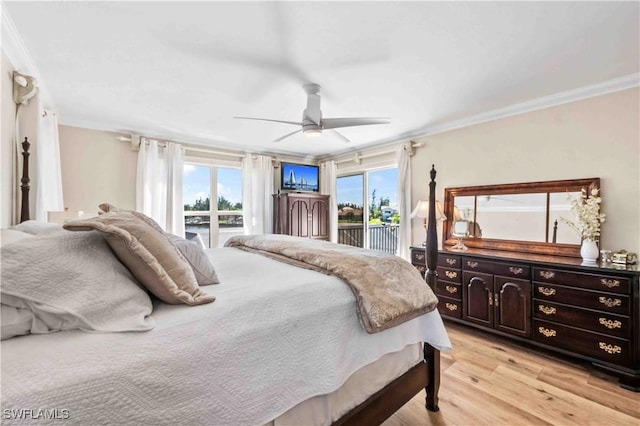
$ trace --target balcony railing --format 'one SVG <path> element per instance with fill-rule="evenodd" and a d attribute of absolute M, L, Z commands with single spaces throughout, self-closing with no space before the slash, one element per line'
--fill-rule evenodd
<path fill-rule="evenodd" d="M 398 246 L 398 224 L 382 224 L 380 225 L 368 225 L 368 233 L 369 249 L 395 254 Z M 338 229 L 338 243 L 359 247 L 364 247 L 364 224 L 339 224 Z"/>

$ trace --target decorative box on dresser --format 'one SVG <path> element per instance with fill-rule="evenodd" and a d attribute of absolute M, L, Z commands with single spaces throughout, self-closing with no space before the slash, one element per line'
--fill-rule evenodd
<path fill-rule="evenodd" d="M 274 234 L 284 234 L 315 239 L 329 240 L 329 195 L 323 195 L 312 193 L 278 193 L 280 194 L 273 194 L 273 230 Z"/>
<path fill-rule="evenodd" d="M 438 308 L 443 317 L 544 348 L 587 360 L 619 377 L 621 386 L 640 392 L 640 268 L 634 265 L 629 266 L 610 264 L 582 265 L 580 259 L 540 255 L 532 255 L 490 250 L 471 249 L 465 252 L 439 251 L 437 281 L 434 290 L 440 300 Z M 419 270 L 424 271 L 424 248 L 412 247 L 412 262 Z"/>

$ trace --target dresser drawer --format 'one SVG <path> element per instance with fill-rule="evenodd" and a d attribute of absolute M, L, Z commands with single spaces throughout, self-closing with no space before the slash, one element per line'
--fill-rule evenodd
<path fill-rule="evenodd" d="M 425 250 L 413 249 L 411 251 L 411 263 L 415 265 L 426 265 L 426 259 Z"/>
<path fill-rule="evenodd" d="M 461 258 L 460 256 L 445 254 L 440 253 L 438 256 L 438 260 L 437 265 L 449 268 L 457 268 L 457 269 L 461 268 Z"/>
<path fill-rule="evenodd" d="M 462 303 L 458 300 L 439 296 L 439 303 L 437 308 L 441 315 L 446 316 L 457 318 L 461 318 L 462 314 Z"/>
<path fill-rule="evenodd" d="M 628 315 L 630 311 L 630 301 L 629 297 L 616 294 L 610 294 L 550 284 L 534 283 L 534 288 L 533 297 L 539 300 L 554 302 L 577 306 L 590 309 L 594 309 L 609 313 L 615 313 L 624 315 Z"/>
<path fill-rule="evenodd" d="M 461 300 L 461 291 L 462 293 L 461 285 L 458 283 L 449 282 L 442 280 L 438 279 L 435 287 L 434 292 L 439 296 L 444 296 L 449 298 L 453 298 L 457 300 Z"/>
<path fill-rule="evenodd" d="M 419 271 L 423 278 L 424 278 L 426 269 L 426 267 L 427 266 L 418 264 L 419 265 L 414 264 L 413 266 Z"/>
<path fill-rule="evenodd" d="M 465 270 L 484 273 L 488 273 L 501 276 L 524 279 L 530 279 L 530 267 L 525 265 L 490 262 L 467 258 L 463 258 L 463 269 Z"/>
<path fill-rule="evenodd" d="M 462 275 L 461 271 L 458 269 L 447 268 L 439 266 L 437 268 L 438 278 L 450 282 L 461 283 Z"/>
<path fill-rule="evenodd" d="M 585 288 L 615 293 L 629 294 L 630 290 L 630 282 L 629 278 L 577 272 L 535 267 L 533 281 L 576 286 L 581 288 Z"/>
<path fill-rule="evenodd" d="M 620 338 L 629 338 L 631 330 L 629 317 L 601 313 L 539 300 L 534 300 L 533 309 L 534 317 L 541 319 L 577 327 Z"/>
<path fill-rule="evenodd" d="M 586 331 L 549 322 L 534 319 L 533 324 L 533 332 L 534 340 L 552 346 L 569 350 L 569 351 L 616 364 L 626 365 L 630 365 L 632 357 L 631 350 L 631 345 L 629 341 Z"/>

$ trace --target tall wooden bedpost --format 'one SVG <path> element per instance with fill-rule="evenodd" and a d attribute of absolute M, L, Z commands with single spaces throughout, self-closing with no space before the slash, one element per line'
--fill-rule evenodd
<path fill-rule="evenodd" d="M 425 257 L 427 265 L 427 270 L 425 274 L 425 278 L 428 285 L 433 289 L 435 288 L 437 277 L 436 269 L 437 265 L 437 245 L 438 247 L 436 224 L 435 191 L 436 181 L 435 183 L 436 171 L 433 164 L 430 174 L 431 180 L 429 184 L 429 204 L 427 238 L 425 249 Z"/>
<path fill-rule="evenodd" d="M 430 172 L 429 195 L 429 207 L 428 218 L 427 239 L 425 249 L 425 257 L 427 265 L 427 270 L 425 274 L 426 283 L 434 290 L 437 280 L 437 274 L 436 270 L 437 264 L 438 248 L 436 224 L 435 190 L 436 182 L 435 183 L 436 171 L 433 164 Z M 438 402 L 438 395 L 440 383 L 440 352 L 425 342 L 424 345 L 424 358 L 428 365 L 429 382 L 425 389 L 426 393 L 426 408 L 431 411 L 439 411 Z"/>
<path fill-rule="evenodd" d="M 30 219 L 29 206 L 29 192 L 30 188 L 29 167 L 29 154 L 30 144 L 26 136 L 24 140 L 21 144 L 23 150 L 22 154 L 23 158 L 23 168 L 21 182 L 21 209 L 20 222 L 26 221 Z"/>

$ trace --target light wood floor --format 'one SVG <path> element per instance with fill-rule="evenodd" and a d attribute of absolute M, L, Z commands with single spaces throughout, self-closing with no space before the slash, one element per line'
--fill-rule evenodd
<path fill-rule="evenodd" d="M 440 411 L 436 413 L 429 412 L 424 408 L 425 394 L 421 392 L 384 423 L 384 426 L 419 425 L 566 425 L 640 425 L 640 393 L 631 392 L 618 387 L 614 378 L 595 369 L 590 364 L 555 356 L 513 343 L 506 339 L 447 322 L 447 327 L 454 349 L 441 355 L 441 366 Z"/>

